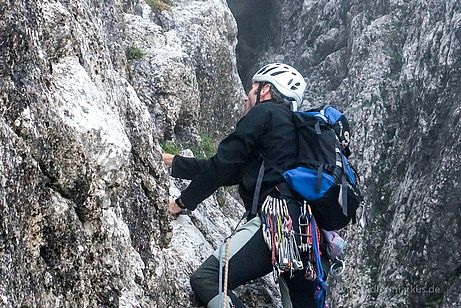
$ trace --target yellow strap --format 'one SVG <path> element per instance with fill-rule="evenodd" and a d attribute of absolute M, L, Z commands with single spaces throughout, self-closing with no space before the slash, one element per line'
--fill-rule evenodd
<path fill-rule="evenodd" d="M 308 210 L 309 216 L 312 216 L 312 213 L 310 205 L 308 203 Z"/>

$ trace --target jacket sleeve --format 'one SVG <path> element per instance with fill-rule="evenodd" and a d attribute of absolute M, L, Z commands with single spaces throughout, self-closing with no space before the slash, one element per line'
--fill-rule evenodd
<path fill-rule="evenodd" d="M 237 123 L 235 131 L 225 138 L 219 145 L 216 154 L 208 160 L 203 161 L 201 169 L 193 179 L 189 185 L 181 194 L 180 200 L 185 207 L 193 211 L 198 204 L 211 195 L 218 187 L 223 186 L 237 184 L 240 182 L 242 168 L 253 155 L 259 141 L 264 133 L 268 129 L 271 118 L 269 110 L 263 103 L 253 108 Z"/>
<path fill-rule="evenodd" d="M 177 154 L 174 158 L 172 163 L 171 176 L 178 178 L 191 180 L 198 174 L 201 169 L 205 168 L 206 160 L 200 160 L 195 158 L 185 157 L 178 155 Z"/>

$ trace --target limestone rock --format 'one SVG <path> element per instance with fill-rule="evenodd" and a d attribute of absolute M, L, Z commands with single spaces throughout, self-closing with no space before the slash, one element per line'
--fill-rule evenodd
<path fill-rule="evenodd" d="M 174 219 L 165 211 L 169 194 L 176 195 L 187 183 L 170 179 L 161 159 L 161 141 L 170 140 L 194 144 L 203 132 L 219 138 L 233 128 L 240 114 L 243 89 L 236 70 L 237 25 L 224 0 L 196 1 L 176 0 L 163 2 L 163 10 L 153 7 L 153 1 L 133 0 L 84 1 L 22 0 L 0 2 L 0 277 L 0 307 L 199 307 L 188 285 L 188 276 L 223 240 L 241 215 L 241 206 L 225 189 L 203 202 L 195 212 Z M 258 66 L 273 61 L 288 62 L 301 70 L 308 84 L 305 107 L 329 102 L 343 108 L 353 123 L 354 161 L 361 173 L 367 207 L 368 226 L 364 231 L 352 225 L 345 233 L 349 246 L 346 256 L 348 270 L 343 277 L 331 282 L 331 307 L 460 307 L 460 234 L 461 125 L 460 84 L 461 62 L 461 13 L 458 1 L 370 1 L 315 0 L 252 1 L 228 0 L 239 25 L 239 70 L 245 85 Z M 268 277 L 237 290 L 250 307 L 279 307 L 278 292 Z"/>
<path fill-rule="evenodd" d="M 144 1 L 42 1 L 0 2 L 0 277 L 0 307 L 177 307 L 198 306 L 189 300 L 186 277 L 199 260 L 189 263 L 178 262 L 183 236 L 171 237 L 181 226 L 181 220 L 174 221 L 166 211 L 170 178 L 161 160 L 159 142 L 165 138 L 190 138 L 193 133 L 206 128 L 217 134 L 229 129 L 239 114 L 241 87 L 235 68 L 235 23 L 225 3 L 217 1 L 207 3 L 175 1 L 171 12 L 155 12 Z M 225 227 L 216 227 L 209 232 L 208 243 L 200 232 L 189 241 L 190 245 L 209 247 L 215 246 Z M 137 60 L 127 58 L 127 48 L 135 44 L 144 49 L 145 56 Z M 210 220 L 204 212 L 202 225 Z M 189 228 L 198 230 L 189 219 Z M 177 281 L 178 272 L 185 279 Z M 186 29 L 194 30 L 187 35 Z"/>
<path fill-rule="evenodd" d="M 229 0 L 239 26 L 249 21 L 238 17 L 250 10 L 259 15 L 259 20 L 275 26 L 276 31 L 272 35 L 279 39 L 265 43 L 263 51 L 248 50 L 238 55 L 239 59 L 253 53 L 259 54 L 259 59 L 240 72 L 245 78 L 265 61 L 281 61 L 296 66 L 306 78 L 307 85 L 305 106 L 333 104 L 343 109 L 353 124 L 353 160 L 360 171 L 367 201 L 369 225 L 364 231 L 352 226 L 346 232 L 349 247 L 346 257 L 349 267 L 347 274 L 332 287 L 333 307 L 453 307 L 461 305 L 461 298 L 456 293 L 460 284 L 460 263 L 461 248 L 456 244 L 461 236 L 461 191 L 460 187 L 461 165 L 459 161 L 461 117 L 461 82 L 461 13 L 459 1 L 374 1 L 310 0 L 300 1 L 284 0 L 276 7 L 271 0 L 266 7 L 271 11 L 263 14 L 274 17 L 269 20 L 257 12 L 258 2 L 246 3 L 245 11 L 239 11 L 243 1 Z M 238 38 L 255 37 L 259 29 Z M 254 45 L 259 46 L 266 41 L 257 41 Z"/>

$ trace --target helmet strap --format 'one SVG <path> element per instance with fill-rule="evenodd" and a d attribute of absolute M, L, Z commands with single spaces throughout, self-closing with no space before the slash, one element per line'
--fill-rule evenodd
<path fill-rule="evenodd" d="M 257 91 L 257 95 L 255 105 L 259 104 L 260 102 L 260 93 L 262 89 L 265 84 L 263 82 L 259 82 Z"/>

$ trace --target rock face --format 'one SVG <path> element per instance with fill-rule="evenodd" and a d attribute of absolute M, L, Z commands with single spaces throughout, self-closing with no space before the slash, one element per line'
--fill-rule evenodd
<path fill-rule="evenodd" d="M 212 135 L 222 134 L 233 126 L 239 115 L 242 91 L 235 64 L 236 24 L 226 4 L 221 1 L 174 1 L 172 6 L 164 4 L 161 12 L 154 2 L 109 0 L 104 1 L 20 1 L 0 3 L 0 274 L 0 307 L 196 307 L 186 278 L 204 255 L 210 253 L 224 237 L 235 217 L 219 218 L 220 224 L 208 223 L 212 217 L 223 217 L 222 212 L 238 213 L 238 203 L 230 201 L 210 214 L 204 210 L 196 211 L 194 223 L 186 216 L 173 221 L 165 209 L 170 184 L 167 171 L 161 162 L 160 142 L 165 139 L 196 140 L 201 129 Z M 194 247 L 195 254 L 191 256 L 184 243 Z"/>
<path fill-rule="evenodd" d="M 239 116 L 242 88 L 236 69 L 237 24 L 224 0 L 194 1 L 179 0 L 35 1 L 0 1 L 0 278 L 0 307 L 199 307 L 188 284 L 188 275 L 219 245 L 241 216 L 241 207 L 224 189 L 205 201 L 192 213 L 173 219 L 164 209 L 169 195 L 176 196 L 186 183 L 171 179 L 161 161 L 161 143 L 167 139 L 193 145 L 200 141 L 201 135 L 222 136 L 232 128 Z M 460 221 L 461 213 L 461 130 L 461 10 L 459 1 L 360 1 L 356 0 L 254 1 L 227 0 L 240 26 L 239 69 L 245 85 L 260 64 L 278 60 L 293 64 L 307 77 L 306 105 L 329 103 L 342 107 L 352 121 L 354 137 L 354 161 L 361 172 L 367 207 L 368 226 L 363 230 L 353 225 L 344 232 L 350 245 L 346 255 L 349 270 L 342 278 L 331 281 L 331 307 L 461 307 Z M 238 290 L 249 307 L 280 307 L 277 291 L 270 279 L 264 279 Z"/>
<path fill-rule="evenodd" d="M 459 261 L 461 249 L 457 243 L 461 237 L 461 164 L 459 160 L 461 148 L 461 9 L 459 1 L 348 1 L 337 0 L 301 1 L 281 0 L 280 11 L 265 13 L 273 17 L 265 23 L 279 25 L 273 36 L 280 39 L 267 43 L 265 52 L 250 50 L 259 54 L 260 58 L 253 67 L 239 72 L 247 79 L 263 61 L 284 61 L 292 64 L 304 74 L 308 85 L 306 96 L 308 105 L 327 103 L 341 107 L 353 121 L 354 160 L 361 173 L 367 199 L 368 227 L 364 230 L 351 226 L 347 231 L 349 246 L 346 257 L 348 262 L 348 273 L 332 287 L 333 307 L 461 307 L 461 265 Z M 228 0 L 231 8 L 238 9 L 243 1 Z M 238 18 L 246 13 L 236 11 L 238 25 L 248 22 Z M 253 34 L 240 35 L 240 39 L 250 38 Z M 249 3 L 245 10 L 256 10 Z"/>
<path fill-rule="evenodd" d="M 208 2 L 175 0 L 171 12 L 167 10 L 154 14 L 148 5 L 141 3 L 132 9 L 136 14 L 124 14 L 126 25 L 126 45 L 141 48 L 145 54 L 141 61 L 135 60 L 130 63 L 130 80 L 139 97 L 147 105 L 159 132 L 164 134 L 158 138 L 177 138 L 181 141 L 189 141 L 199 129 L 213 136 L 221 135 L 233 128 L 240 110 L 243 94 L 241 83 L 236 70 L 236 60 L 234 50 L 237 43 L 236 38 L 237 30 L 235 21 L 225 2 L 218 0 Z"/>

